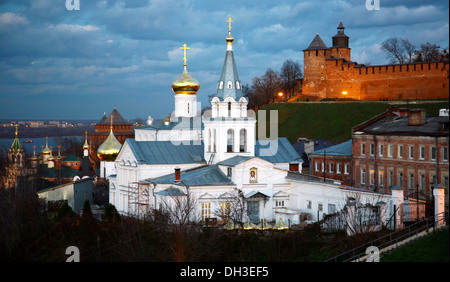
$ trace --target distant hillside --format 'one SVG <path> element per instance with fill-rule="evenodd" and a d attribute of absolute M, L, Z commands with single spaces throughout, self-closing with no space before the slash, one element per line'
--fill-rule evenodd
<path fill-rule="evenodd" d="M 302 137 L 318 139 L 325 139 L 337 143 L 347 140 L 351 138 L 351 128 L 383 112 L 391 106 L 386 102 L 342 102 L 332 103 L 320 102 L 318 103 L 279 103 L 267 105 L 260 110 L 278 110 L 278 119 L 279 123 L 278 134 L 279 137 L 287 137 L 291 143 L 295 143 L 298 137 Z M 398 104 L 395 106 L 414 108 L 424 108 L 429 116 L 439 116 L 439 109 L 446 108 L 449 106 L 448 101 L 434 101 L 427 103 L 418 103 Z"/>

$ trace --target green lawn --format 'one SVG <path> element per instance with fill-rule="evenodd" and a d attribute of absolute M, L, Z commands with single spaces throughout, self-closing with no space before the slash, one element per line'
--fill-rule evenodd
<path fill-rule="evenodd" d="M 407 245 L 385 256 L 380 259 L 381 262 L 449 262 L 449 229 L 445 228 L 438 231 L 434 234 L 427 235 L 426 237 L 422 238 L 417 241 Z"/>
<path fill-rule="evenodd" d="M 317 139 L 326 139 L 335 143 L 345 141 L 351 138 L 351 128 L 385 111 L 390 105 L 385 102 L 371 102 L 363 103 L 342 102 L 338 103 L 285 103 L 269 104 L 260 110 L 278 110 L 278 137 L 287 137 L 291 143 L 295 143 L 298 137 L 303 137 Z M 438 116 L 440 108 L 448 107 L 448 101 L 436 101 L 436 103 L 409 104 L 409 108 L 424 108 L 429 116 Z M 407 107 L 407 105 L 399 105 L 399 107 Z"/>

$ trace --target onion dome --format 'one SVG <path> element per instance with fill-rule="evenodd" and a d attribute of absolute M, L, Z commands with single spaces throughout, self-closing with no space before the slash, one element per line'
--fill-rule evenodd
<path fill-rule="evenodd" d="M 186 50 L 191 48 L 186 47 L 186 43 L 179 49 L 184 49 L 184 69 L 182 74 L 172 82 L 172 89 L 175 93 L 176 94 L 196 94 L 200 87 L 200 85 L 198 81 L 190 75 L 187 71 L 187 66 L 186 61 L 187 63 L 186 54 Z"/>
<path fill-rule="evenodd" d="M 51 150 L 48 146 L 48 137 L 46 137 L 46 145 L 42 150 L 42 154 L 47 155 L 51 154 Z"/>
<path fill-rule="evenodd" d="M 114 161 L 118 154 L 122 146 L 121 144 L 116 138 L 113 133 L 112 126 L 112 116 L 111 118 L 111 124 L 110 133 L 106 140 L 100 145 L 97 151 L 97 155 L 101 161 Z"/>

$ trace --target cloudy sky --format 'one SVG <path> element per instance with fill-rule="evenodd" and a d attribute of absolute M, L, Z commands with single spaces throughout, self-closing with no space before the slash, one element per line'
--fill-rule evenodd
<path fill-rule="evenodd" d="M 197 98 L 205 107 L 209 95 L 214 94 L 224 59 L 229 16 L 233 19 L 232 29 L 234 53 L 240 77 L 243 83 L 251 84 L 251 78 L 262 75 L 269 67 L 278 71 L 285 60 L 291 59 L 303 64 L 303 51 L 318 32 L 328 47 L 341 18 L 346 28 L 345 32 L 350 38 L 353 61 L 375 65 L 389 63 L 380 48 L 382 41 L 391 37 L 407 38 L 417 46 L 427 42 L 449 49 L 449 4 L 447 0 L 437 1 L 418 0 L 402 1 L 379 0 L 380 10 L 367 10 L 365 0 L 322 0 L 318 1 L 256 0 L 80 0 L 80 10 L 66 10 L 66 0 L 0 0 L 0 119 L 100 119 L 105 111 L 108 115 L 115 106 L 126 119 L 154 117 L 163 118 L 174 110 L 174 101 L 171 82 L 182 73 L 184 53 L 178 47 L 188 44 L 188 72 L 201 83 Z"/>

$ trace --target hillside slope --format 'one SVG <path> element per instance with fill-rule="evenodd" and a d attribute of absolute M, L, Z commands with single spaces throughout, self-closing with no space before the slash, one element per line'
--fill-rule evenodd
<path fill-rule="evenodd" d="M 299 137 L 303 137 L 315 139 L 325 139 L 337 143 L 347 140 L 351 138 L 351 128 L 383 112 L 391 106 L 386 102 L 345 102 L 329 103 L 322 102 L 318 103 L 279 103 L 267 105 L 261 109 L 267 111 L 274 110 L 278 110 L 278 137 L 287 137 L 291 143 L 295 143 Z M 422 108 L 426 110 L 428 116 L 439 116 L 439 109 L 448 108 L 448 101 L 435 101 L 428 103 L 420 103 L 398 104 L 399 107 Z M 270 116 L 268 111 L 267 116 Z"/>

